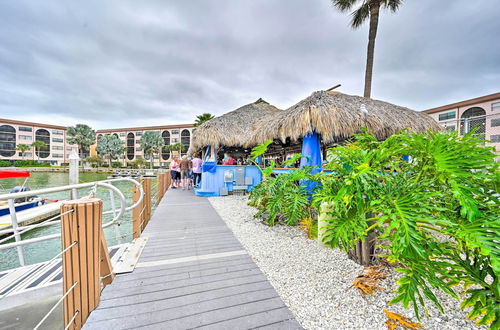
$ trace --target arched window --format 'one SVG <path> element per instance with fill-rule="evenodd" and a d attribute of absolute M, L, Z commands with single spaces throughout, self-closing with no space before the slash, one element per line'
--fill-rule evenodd
<path fill-rule="evenodd" d="M 186 154 L 190 146 L 190 134 L 189 130 L 185 129 L 181 132 L 181 142 L 183 145 L 184 146 L 182 154 Z"/>
<path fill-rule="evenodd" d="M 129 160 L 133 160 L 135 155 L 135 137 L 133 133 L 128 133 L 127 138 L 127 159 Z"/>
<path fill-rule="evenodd" d="M 478 135 L 484 137 L 486 125 L 486 112 L 483 108 L 477 107 L 472 107 L 464 112 L 461 116 L 460 125 L 460 131 L 461 135 L 468 133 L 475 129 L 474 135 Z"/>
<path fill-rule="evenodd" d="M 98 134 L 97 137 L 97 141 L 99 141 L 102 137 L 103 135 L 102 134 Z"/>
<path fill-rule="evenodd" d="M 15 128 L 9 125 L 2 125 L 0 128 L 0 155 L 4 157 L 11 157 L 15 155 L 16 151 L 15 152 L 16 146 L 16 132 Z"/>
<path fill-rule="evenodd" d="M 111 134 L 113 135 L 117 138 L 119 138 L 119 135 L 116 133 Z"/>
<path fill-rule="evenodd" d="M 43 148 L 39 148 L 38 150 L 34 150 L 38 158 L 45 158 L 49 157 L 50 153 L 50 134 L 48 130 L 44 129 L 38 129 L 35 133 L 35 141 L 40 141 L 44 142 L 46 146 Z"/>
<path fill-rule="evenodd" d="M 162 149 L 162 159 L 164 160 L 168 160 L 170 157 L 170 152 L 167 148 L 168 145 L 170 145 L 170 135 L 169 131 L 163 131 L 162 133 L 162 137 L 164 141 L 165 145 Z"/>

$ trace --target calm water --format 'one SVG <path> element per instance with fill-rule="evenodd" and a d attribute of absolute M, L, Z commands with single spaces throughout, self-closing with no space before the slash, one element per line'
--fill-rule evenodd
<path fill-rule="evenodd" d="M 58 254 L 61 250 L 61 243 L 60 238 L 35 243 L 24 246 L 25 258 L 26 264 L 31 264 L 48 260 Z M 28 185 L 32 190 L 70 184 L 69 183 L 68 173 L 33 173 L 28 181 Z M 0 250 L 0 271 L 12 268 L 19 267 L 16 247 L 4 250 Z M 132 240 L 131 233 L 132 233 L 131 212 L 127 212 L 121 219 L 120 236 L 127 236 L 122 238 L 122 242 L 128 242 Z M 37 237 L 60 232 L 60 224 L 34 229 L 21 236 L 24 239 Z M 4 193 L 9 192 L 12 187 L 22 185 L 25 179 L 6 179 L 0 181 L 0 193 Z M 93 173 L 80 173 L 80 182 L 92 182 L 106 179 L 109 174 Z M 121 182 L 113 184 L 125 194 L 127 205 L 131 204 L 133 184 Z M 105 234 L 108 246 L 119 244 L 118 240 L 116 236 L 115 226 L 111 226 L 105 229 Z M 105 211 L 111 209 L 109 191 L 98 188 L 96 197 L 103 199 Z M 69 192 L 60 192 L 40 196 L 45 198 L 61 200 L 69 198 Z M 88 194 L 91 189 L 80 189 L 80 196 L 84 196 Z M 152 195 L 156 195 L 156 181 L 154 178 L 152 183 L 153 187 Z M 112 215 L 105 215 L 103 221 L 105 223 L 112 220 Z M 116 197 L 115 205 L 119 207 L 119 202 Z M 15 241 L 13 239 L 5 243 Z"/>

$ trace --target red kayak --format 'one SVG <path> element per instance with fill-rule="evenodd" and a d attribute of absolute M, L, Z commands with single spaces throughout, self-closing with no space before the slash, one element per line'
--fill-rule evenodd
<path fill-rule="evenodd" d="M 26 171 L 7 170 L 0 170 L 0 179 L 16 178 L 29 177 L 30 177 L 30 172 Z"/>

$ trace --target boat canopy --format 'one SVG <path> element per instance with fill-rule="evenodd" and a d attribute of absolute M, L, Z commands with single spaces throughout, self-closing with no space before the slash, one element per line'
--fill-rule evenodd
<path fill-rule="evenodd" d="M 30 173 L 29 171 L 25 171 L 7 170 L 0 170 L 0 179 L 16 178 L 29 177 L 30 177 Z"/>

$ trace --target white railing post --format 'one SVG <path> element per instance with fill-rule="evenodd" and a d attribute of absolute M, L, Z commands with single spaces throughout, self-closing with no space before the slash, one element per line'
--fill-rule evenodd
<path fill-rule="evenodd" d="M 11 222 L 14 234 L 15 239 L 16 243 L 21 241 L 21 237 L 19 233 L 18 228 L 17 216 L 15 208 L 15 203 L 14 199 L 9 199 L 8 202 L 10 215 L 11 217 Z M 25 266 L 24 252 L 22 246 L 16 246 L 16 247 L 18 254 L 19 262 L 21 266 Z"/>
<path fill-rule="evenodd" d="M 79 183 L 79 159 L 80 161 L 78 154 L 74 151 L 73 150 L 69 157 L 69 184 L 71 185 L 75 185 Z M 79 198 L 77 189 L 72 189 L 71 192 L 71 199 L 75 200 Z"/>
<path fill-rule="evenodd" d="M 113 190 L 109 190 L 110 200 L 113 218 L 114 219 L 116 218 L 116 214 L 117 214 L 114 197 L 114 193 Z M 117 239 L 118 244 L 122 244 L 121 234 L 119 226 L 120 226 L 120 224 L 119 220 L 117 220 L 114 225 L 115 231 L 115 235 Z"/>

